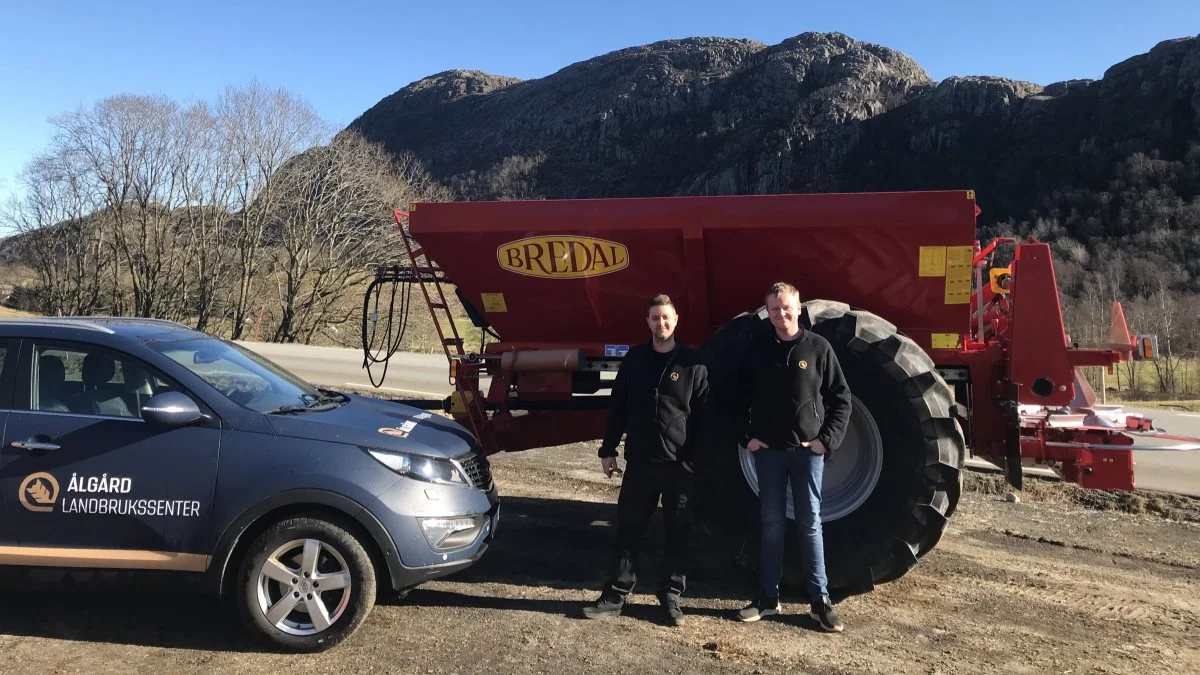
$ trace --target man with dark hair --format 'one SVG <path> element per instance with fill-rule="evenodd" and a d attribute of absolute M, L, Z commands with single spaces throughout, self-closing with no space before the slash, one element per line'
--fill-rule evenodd
<path fill-rule="evenodd" d="M 807 574 L 810 614 L 825 631 L 840 632 L 844 627 L 829 599 L 825 568 L 820 509 L 824 461 L 843 441 L 851 410 L 851 393 L 834 351 L 826 339 L 800 326 L 801 302 L 796 287 L 782 282 L 772 285 L 765 297 L 773 332 L 752 343 L 748 356 L 745 386 L 750 408 L 749 425 L 744 436 L 745 448 L 753 454 L 759 485 L 761 527 L 760 588 L 754 601 L 738 613 L 740 621 L 755 621 L 782 611 L 778 599 L 784 553 L 787 487 L 790 481 L 802 555 Z"/>
<path fill-rule="evenodd" d="M 693 350 L 676 342 L 674 334 L 678 316 L 670 297 L 658 294 L 647 302 L 647 321 L 652 339 L 629 350 L 624 358 L 613 385 L 605 434 L 598 452 L 603 472 L 610 478 L 617 470 L 617 446 L 624 433 L 626 469 L 618 500 L 616 544 L 610 559 L 608 578 L 599 599 L 583 609 L 588 619 L 618 615 L 637 581 L 638 549 L 661 496 L 664 514 L 665 544 L 658 596 L 669 620 L 677 627 L 685 622 L 678 600 L 685 589 L 689 536 L 693 515 L 694 471 L 695 449 L 700 440 L 696 425 L 702 418 L 709 394 L 707 370 Z"/>

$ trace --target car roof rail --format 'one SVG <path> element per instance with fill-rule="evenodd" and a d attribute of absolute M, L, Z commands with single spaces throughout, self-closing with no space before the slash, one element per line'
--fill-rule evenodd
<path fill-rule="evenodd" d="M 161 325 L 186 330 L 195 330 L 190 327 L 177 321 L 159 318 L 110 315 L 92 315 L 88 316 L 73 316 L 51 317 L 56 320 L 74 320 L 101 325 L 108 323 L 127 324 L 148 324 Z"/>
<path fill-rule="evenodd" d="M 75 328 L 110 334 L 116 334 L 113 330 L 94 321 L 76 317 L 14 318 L 0 318 L 0 325 L 20 325 Z"/>
<path fill-rule="evenodd" d="M 96 316 L 92 317 L 79 317 L 85 320 L 89 318 L 93 319 L 117 321 L 122 322 L 153 323 L 187 327 L 186 325 L 179 322 L 161 318 L 143 317 L 104 316 Z"/>

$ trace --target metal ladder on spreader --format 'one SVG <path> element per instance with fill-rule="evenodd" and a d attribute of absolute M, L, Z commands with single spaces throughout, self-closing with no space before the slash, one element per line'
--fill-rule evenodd
<path fill-rule="evenodd" d="M 448 382 L 455 387 L 456 402 L 452 397 L 451 413 L 455 412 L 455 402 L 465 414 L 471 429 L 483 448 L 496 447 L 494 440 L 490 438 L 485 442 L 484 434 L 491 436 L 492 432 L 484 410 L 479 385 L 478 370 L 475 364 L 468 365 L 468 376 L 464 378 L 458 376 L 459 367 L 468 362 L 468 355 L 464 349 L 465 341 L 459 333 L 441 283 L 447 280 L 444 273 L 428 255 L 406 228 L 403 220 L 409 216 L 408 212 L 395 210 L 394 216 L 401 233 L 413 275 L 425 299 L 450 368 Z M 442 328 L 443 319 L 449 327 L 448 331 Z M 436 296 L 430 292 L 429 286 L 433 286 Z"/>

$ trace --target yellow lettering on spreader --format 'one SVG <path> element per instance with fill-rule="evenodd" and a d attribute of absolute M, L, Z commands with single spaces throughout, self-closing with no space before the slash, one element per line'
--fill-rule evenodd
<path fill-rule="evenodd" d="M 530 237 L 506 243 L 497 248 L 497 260 L 501 268 L 514 273 L 541 278 L 564 279 L 578 279 L 612 273 L 626 268 L 629 264 L 629 255 L 627 247 L 620 243 L 588 237 L 568 235 Z"/>

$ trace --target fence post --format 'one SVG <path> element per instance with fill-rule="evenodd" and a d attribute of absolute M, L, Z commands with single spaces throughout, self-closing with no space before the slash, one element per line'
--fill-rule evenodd
<path fill-rule="evenodd" d="M 254 336 L 255 341 L 258 341 L 259 339 L 260 330 L 265 310 L 265 303 L 260 306 L 260 313 L 256 322 Z"/>

